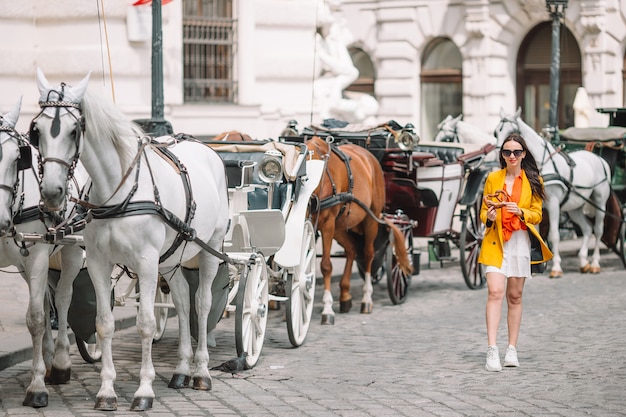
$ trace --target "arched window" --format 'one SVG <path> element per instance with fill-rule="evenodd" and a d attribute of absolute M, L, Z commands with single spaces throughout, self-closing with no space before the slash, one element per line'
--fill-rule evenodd
<path fill-rule="evenodd" d="M 550 101 L 550 78 L 552 27 L 550 22 L 542 22 L 530 31 L 522 43 L 518 54 L 517 67 L 517 103 L 522 109 L 522 118 L 539 133 L 549 123 Z M 576 41 L 571 33 L 565 26 L 561 24 L 560 41 L 560 83 L 558 107 L 558 126 L 560 130 L 574 125 L 574 118 L 573 103 L 577 89 L 582 85 L 581 58 L 580 50 Z"/>
<path fill-rule="evenodd" d="M 422 59 L 421 82 L 421 137 L 425 140 L 433 140 L 436 133 L 436 126 L 448 115 L 457 116 L 462 113 L 462 57 L 458 48 L 450 39 L 438 38 L 430 43 L 426 48 Z"/>
<path fill-rule="evenodd" d="M 350 47 L 349 50 L 350 55 L 355 66 L 359 71 L 359 76 L 357 80 L 349 86 L 346 90 L 364 93 L 375 96 L 375 79 L 376 77 L 374 65 L 371 59 L 367 53 L 361 49 L 356 47 Z"/>

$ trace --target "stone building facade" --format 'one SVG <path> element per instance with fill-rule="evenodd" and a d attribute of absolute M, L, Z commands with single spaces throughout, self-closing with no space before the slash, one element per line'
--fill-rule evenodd
<path fill-rule="evenodd" d="M 464 114 L 464 120 L 492 132 L 498 122 L 501 108 L 509 114 L 522 107 L 524 118 L 540 130 L 546 119 L 546 93 L 549 89 L 550 31 L 551 19 L 543 0 L 174 0 L 162 5 L 164 92 L 164 116 L 177 130 L 206 138 L 230 130 L 244 131 L 259 139 L 277 136 L 290 119 L 296 119 L 300 127 L 321 122 L 314 97 L 314 81 L 325 74 L 319 70 L 316 41 L 320 4 L 328 5 L 342 18 L 352 35 L 348 47 L 360 76 L 349 91 L 374 95 L 378 105 L 373 120 L 382 122 L 393 119 L 401 123 L 412 122 L 424 139 L 431 139 L 437 123 L 448 114 Z M 38 112 L 35 67 L 41 67 L 51 82 L 75 83 L 91 71 L 90 88 L 98 88 L 112 98 L 131 119 L 151 117 L 151 5 L 133 6 L 133 0 L 63 0 L 0 0 L 0 27 L 2 64 L 0 68 L 0 113 L 9 111 L 19 96 L 23 96 L 22 115 L 17 127 L 26 132 L 30 120 Z M 626 44 L 626 0 L 570 0 L 565 12 L 561 30 L 562 80 L 559 127 L 571 125 L 573 96 L 578 87 L 585 87 L 592 108 L 624 106 L 624 67 Z M 589 124 L 604 127 L 609 119 L 592 110 Z M 195 36 L 211 38 L 207 49 L 194 49 Z M 202 66 L 214 69 L 209 75 L 197 75 Z M 195 61 L 208 55 L 218 56 L 199 65 Z"/>

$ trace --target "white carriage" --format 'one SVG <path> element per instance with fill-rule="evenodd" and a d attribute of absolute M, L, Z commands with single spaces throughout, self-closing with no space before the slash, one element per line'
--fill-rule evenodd
<path fill-rule="evenodd" d="M 309 200 L 321 177 L 323 166 L 321 161 L 307 160 L 306 146 L 297 143 L 259 142 L 247 144 L 224 142 L 208 143 L 223 159 L 228 180 L 229 205 L 231 224 L 224 242 L 224 258 L 212 287 L 213 305 L 208 319 L 209 345 L 216 345 L 211 333 L 225 313 L 234 314 L 237 356 L 247 352 L 246 363 L 251 369 L 257 362 L 263 346 L 270 301 L 284 302 L 286 306 L 286 321 L 289 340 L 295 348 L 305 341 L 311 319 L 315 289 L 315 262 L 316 258 L 315 231 L 307 217 Z M 74 297 L 71 308 L 80 313 L 73 316 L 82 317 L 70 324 L 74 331 L 79 351 L 85 361 L 92 363 L 100 359 L 101 353 L 95 337 L 95 298 L 88 274 L 85 268 L 73 284 L 78 297 Z M 139 307 L 140 290 L 133 273 L 119 265 L 113 275 L 114 284 L 123 283 L 116 293 L 111 305 L 118 307 Z M 166 280 L 160 276 L 154 307 L 157 323 L 155 342 L 162 338 L 173 305 Z M 181 268 L 193 295 L 198 285 L 198 268 L 192 264 L 187 264 Z M 57 244 L 80 244 L 83 237 L 58 233 Z M 50 236 L 21 234 L 17 240 L 28 241 L 50 242 L 55 239 Z M 197 316 L 191 314 L 192 333 L 197 340 Z M 194 300 L 191 296 L 191 312 L 195 311 Z M 121 280 L 125 275 L 134 279 Z"/>

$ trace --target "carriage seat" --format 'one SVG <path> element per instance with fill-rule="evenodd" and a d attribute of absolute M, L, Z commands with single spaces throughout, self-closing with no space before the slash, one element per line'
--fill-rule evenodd
<path fill-rule="evenodd" d="M 624 144 L 626 137 L 626 127 L 610 126 L 608 127 L 598 127 L 582 128 L 570 127 L 561 132 L 560 137 L 564 140 L 574 142 L 602 142 L 606 146 L 611 146 L 616 147 Z"/>
<path fill-rule="evenodd" d="M 272 208 L 281 209 L 287 197 L 288 182 L 293 182 L 297 178 L 306 174 L 306 165 L 299 157 L 298 147 L 276 142 L 268 142 L 260 144 L 248 144 L 221 142 L 207 144 L 218 152 L 224 163 L 229 189 L 249 184 L 266 185 L 260 178 L 258 174 L 258 164 L 262 161 L 267 150 L 279 150 L 283 156 L 284 172 L 284 181 L 276 186 L 272 201 Z M 256 188 L 248 193 L 248 206 L 249 210 L 268 208 L 267 200 L 268 196 L 267 190 L 263 188 Z M 244 167 L 253 164 L 255 161 L 256 165 L 252 169 Z"/>
<path fill-rule="evenodd" d="M 416 151 L 430 153 L 434 155 L 445 164 L 457 163 L 459 156 L 465 153 L 464 148 L 458 147 L 443 146 L 431 145 L 426 145 L 419 143 L 416 148 Z"/>

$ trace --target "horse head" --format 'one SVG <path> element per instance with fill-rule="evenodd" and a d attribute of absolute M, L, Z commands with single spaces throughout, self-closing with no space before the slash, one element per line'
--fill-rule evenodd
<path fill-rule="evenodd" d="M 39 150 L 39 157 L 41 182 L 40 186 L 42 202 L 50 211 L 58 211 L 63 209 L 67 191 L 68 180 L 73 176 L 80 152 L 85 126 L 81 103 L 86 92 L 90 73 L 75 87 L 62 83 L 58 87 L 52 88 L 40 68 L 37 68 L 37 81 L 40 94 L 39 104 L 41 109 L 40 113 L 32 120 L 29 133 L 31 144 Z"/>
<path fill-rule="evenodd" d="M 12 225 L 15 212 L 14 206 L 18 192 L 20 171 L 31 168 L 32 166 L 32 155 L 31 148 L 21 134 L 15 130 L 15 126 L 19 117 L 22 99 L 21 96 L 12 111 L 0 116 L 0 235 L 3 236 L 8 232 Z"/>
<path fill-rule="evenodd" d="M 460 142 L 459 137 L 457 133 L 457 123 L 462 119 L 463 115 L 461 114 L 454 119 L 450 114 L 441 122 L 437 125 L 438 131 L 434 139 L 435 142 Z"/>
<path fill-rule="evenodd" d="M 500 112 L 501 119 L 498 125 L 494 131 L 494 135 L 497 139 L 497 147 L 500 148 L 503 142 L 511 133 L 520 133 L 524 139 L 529 150 L 534 157 L 540 171 L 547 162 L 556 152 L 555 148 L 532 128 L 532 127 L 523 121 L 521 117 L 521 108 L 518 108 L 513 115 L 507 116 L 501 107 Z"/>

